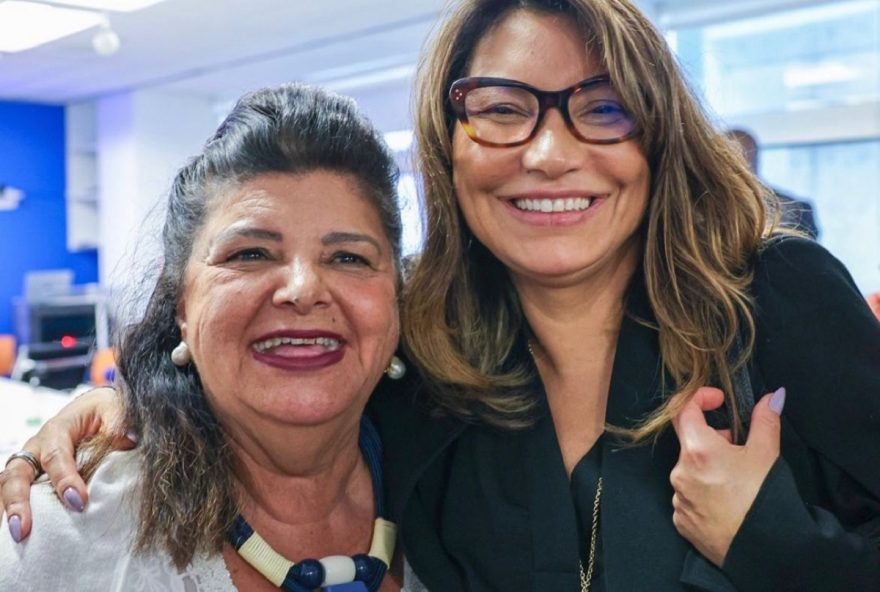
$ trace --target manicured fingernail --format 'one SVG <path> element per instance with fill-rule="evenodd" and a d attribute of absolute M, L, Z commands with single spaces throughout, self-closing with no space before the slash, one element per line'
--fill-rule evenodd
<path fill-rule="evenodd" d="M 770 399 L 769 404 L 770 409 L 778 415 L 782 415 L 783 408 L 785 403 L 786 393 L 785 387 L 781 387 L 772 394 Z"/>
<path fill-rule="evenodd" d="M 18 515 L 14 515 L 9 517 L 8 521 L 8 525 L 10 533 L 14 541 L 17 543 L 21 542 L 22 538 L 21 525 L 21 519 Z"/>
<path fill-rule="evenodd" d="M 78 512 L 82 512 L 84 509 L 84 504 L 80 495 L 76 490 L 71 487 L 64 491 L 63 497 L 69 507 Z"/>
<path fill-rule="evenodd" d="M 135 430 L 130 430 L 126 432 L 125 437 L 131 442 L 136 445 L 138 443 L 139 439 L 137 434 Z"/>

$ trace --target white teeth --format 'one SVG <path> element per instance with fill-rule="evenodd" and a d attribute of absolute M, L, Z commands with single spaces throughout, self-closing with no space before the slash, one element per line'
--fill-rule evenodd
<path fill-rule="evenodd" d="M 518 209 L 526 211 L 555 212 L 578 211 L 588 209 L 592 203 L 592 198 L 563 198 L 559 199 L 518 199 L 513 202 Z"/>
<path fill-rule="evenodd" d="M 268 350 L 281 345 L 292 345 L 296 346 L 311 345 L 318 345 L 323 347 L 330 351 L 335 351 L 339 349 L 340 345 L 339 340 L 327 337 L 309 338 L 275 337 L 254 344 L 254 348 L 258 351 L 262 353 Z"/>

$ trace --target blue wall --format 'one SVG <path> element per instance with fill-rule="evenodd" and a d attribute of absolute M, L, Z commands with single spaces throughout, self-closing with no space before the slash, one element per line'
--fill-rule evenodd
<path fill-rule="evenodd" d="M 65 132 L 63 107 L 0 101 L 0 185 L 9 185 L 25 191 L 25 197 L 16 210 L 0 211 L 0 333 L 14 333 L 12 299 L 22 294 L 23 276 L 27 271 L 66 268 L 74 270 L 74 282 L 78 284 L 97 281 L 97 252 L 70 253 L 66 246 L 65 167 Z"/>

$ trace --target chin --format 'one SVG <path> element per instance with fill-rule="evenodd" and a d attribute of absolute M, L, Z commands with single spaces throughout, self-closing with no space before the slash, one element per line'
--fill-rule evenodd
<path fill-rule="evenodd" d="M 571 258 L 572 252 L 567 252 L 563 254 L 549 255 L 538 255 L 532 254 L 516 261 L 512 261 L 510 265 L 505 264 L 509 269 L 514 270 L 516 274 L 537 279 L 545 278 L 549 279 L 560 278 L 579 274 L 589 269 L 595 264 L 595 260 L 582 257 L 583 253 L 577 259 Z"/>
<path fill-rule="evenodd" d="M 279 397 L 271 397 L 260 405 L 259 411 L 261 415 L 271 418 L 277 422 L 294 426 L 317 426 L 333 420 L 352 412 L 357 407 L 357 415 L 361 415 L 363 405 L 351 400 L 345 401 L 339 399 L 325 393 L 311 395 L 307 393 L 297 393 Z"/>

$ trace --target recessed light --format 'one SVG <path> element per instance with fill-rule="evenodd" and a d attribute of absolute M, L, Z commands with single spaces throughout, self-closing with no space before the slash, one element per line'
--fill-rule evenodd
<path fill-rule="evenodd" d="M 59 7 L 17 0 L 8 0 L 0 3 L 0 52 L 12 53 L 26 50 L 79 32 L 101 24 L 104 18 L 98 13 Z"/>
<path fill-rule="evenodd" d="M 130 12 L 140 10 L 164 1 L 165 0 L 52 0 L 53 4 L 67 5 L 87 9 L 118 12 Z"/>

